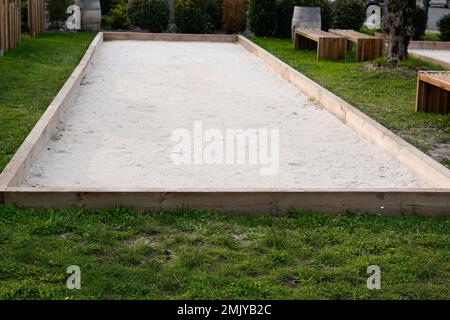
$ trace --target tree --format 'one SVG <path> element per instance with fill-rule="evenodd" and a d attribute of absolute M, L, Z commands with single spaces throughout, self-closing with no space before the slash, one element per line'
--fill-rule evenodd
<path fill-rule="evenodd" d="M 389 43 L 389 55 L 388 59 L 392 64 L 408 58 L 408 47 L 412 37 L 414 34 L 413 18 L 416 6 L 416 0 L 388 0 L 387 8 L 388 10 L 388 14 L 387 27 Z"/>

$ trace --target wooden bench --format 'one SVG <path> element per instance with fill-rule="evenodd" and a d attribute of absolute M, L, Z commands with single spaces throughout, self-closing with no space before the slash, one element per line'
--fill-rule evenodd
<path fill-rule="evenodd" d="M 347 51 L 347 40 L 343 37 L 317 29 L 313 29 L 295 28 L 295 36 L 294 43 L 295 49 L 304 50 L 317 50 L 317 60 L 336 60 L 345 59 Z"/>
<path fill-rule="evenodd" d="M 333 29 L 328 32 L 344 37 L 350 42 L 349 49 L 351 48 L 351 43 L 356 43 L 356 60 L 359 61 L 373 60 L 383 55 L 385 50 L 385 40 L 371 36 L 352 30 L 347 30 Z"/>
<path fill-rule="evenodd" d="M 450 71 L 444 71 L 440 72 L 434 71 L 423 71 L 419 72 L 417 90 L 416 112 L 429 112 L 433 113 L 446 114 L 450 113 Z"/>

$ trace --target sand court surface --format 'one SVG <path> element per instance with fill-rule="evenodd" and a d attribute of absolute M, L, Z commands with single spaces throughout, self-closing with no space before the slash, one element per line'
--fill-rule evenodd
<path fill-rule="evenodd" d="M 450 50 L 436 50 L 416 49 L 409 49 L 409 52 L 416 54 L 420 56 L 431 58 L 445 63 L 450 64 Z"/>
<path fill-rule="evenodd" d="M 180 189 L 193 188 L 403 188 L 427 187 L 414 173 L 370 143 L 311 101 L 307 96 L 287 82 L 256 57 L 237 44 L 229 43 L 146 41 L 110 41 L 103 44 L 96 54 L 73 100 L 64 111 L 57 132 L 46 147 L 35 160 L 22 186 L 40 187 L 157 188 Z M 279 130 L 279 167 L 275 175 L 260 175 L 261 164 L 175 164 L 172 159 L 177 142 L 172 140 L 173 131 L 183 129 L 193 133 L 194 124 L 200 122 L 204 130 L 212 129 L 225 133 L 227 129 L 250 129 Z"/>

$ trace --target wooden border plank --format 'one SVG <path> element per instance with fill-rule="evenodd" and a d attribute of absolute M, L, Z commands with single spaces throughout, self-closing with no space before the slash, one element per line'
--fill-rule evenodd
<path fill-rule="evenodd" d="M 0 192 L 5 190 L 8 186 L 18 183 L 23 179 L 32 162 L 36 156 L 47 144 L 49 140 L 54 133 L 59 120 L 59 115 L 62 109 L 72 96 L 77 89 L 94 54 L 102 42 L 102 35 L 100 32 L 93 41 L 80 62 L 42 116 L 8 164 L 0 175 Z"/>
<path fill-rule="evenodd" d="M 42 208 L 50 207 L 59 208 L 66 208 L 75 206 L 90 209 L 98 209 L 116 206 L 125 206 L 140 210 L 159 211 L 171 211 L 186 207 L 228 213 L 244 213 L 284 215 L 293 207 L 304 213 L 316 213 L 320 212 L 338 214 L 345 213 L 349 210 L 355 211 L 361 209 L 366 212 L 388 215 L 410 215 L 443 216 L 449 215 L 450 201 L 450 190 L 444 191 L 408 191 L 402 192 L 390 190 L 386 191 L 323 191 L 284 192 L 268 191 L 255 192 L 247 191 L 215 191 L 182 191 L 170 192 L 134 191 L 122 192 L 118 191 L 110 192 L 103 192 L 99 191 L 89 192 L 54 191 L 17 191 L 5 192 L 5 203 L 18 203 L 24 206 Z"/>
<path fill-rule="evenodd" d="M 433 187 L 450 188 L 450 171 L 445 167 L 405 141 L 386 128 L 369 117 L 356 108 L 291 67 L 282 61 L 244 37 L 239 36 L 239 41 L 244 48 L 259 57 L 277 73 L 306 94 L 311 97 L 342 122 L 354 130 L 361 136 L 380 148 L 389 155 L 407 167 L 428 184 Z"/>
<path fill-rule="evenodd" d="M 409 49 L 415 49 L 434 50 L 450 50 L 450 42 L 442 41 L 411 41 L 409 47 Z"/>
<path fill-rule="evenodd" d="M 259 57 L 276 72 L 299 89 L 319 102 L 327 110 L 358 133 L 405 165 L 436 189 L 318 189 L 284 190 L 280 189 L 258 190 L 217 190 L 213 189 L 201 190 L 162 190 L 140 189 L 118 190 L 119 189 L 104 190 L 89 188 L 70 189 L 22 188 L 13 186 L 23 179 L 36 154 L 45 146 L 55 129 L 58 119 L 59 112 L 77 89 L 87 67 L 97 49 L 103 41 L 103 34 L 99 33 L 90 46 L 81 62 L 3 172 L 0 176 L 0 203 L 17 203 L 25 206 L 62 208 L 76 205 L 93 209 L 121 205 L 150 210 L 172 210 L 185 206 L 229 212 L 283 213 L 291 207 L 295 207 L 304 212 L 325 212 L 338 213 L 359 209 L 376 213 L 394 215 L 415 215 L 450 215 L 450 171 L 392 133 L 361 112 L 242 36 L 234 36 L 245 49 Z M 233 37 L 221 37 L 206 35 L 181 35 L 161 36 L 123 33 L 113 34 L 109 33 L 108 39 L 188 41 L 216 41 L 233 42 Z"/>
<path fill-rule="evenodd" d="M 148 33 L 126 32 L 104 32 L 103 37 L 104 41 L 130 40 L 145 41 L 190 41 L 213 42 L 238 42 L 238 35 L 227 35 L 205 34 L 184 34 L 162 33 Z"/>

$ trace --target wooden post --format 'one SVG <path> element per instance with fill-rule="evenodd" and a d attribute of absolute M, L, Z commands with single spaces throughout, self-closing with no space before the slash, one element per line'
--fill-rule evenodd
<path fill-rule="evenodd" d="M 16 47 L 20 43 L 21 39 L 21 4 L 20 0 L 0 0 L 0 50 L 2 53 Z"/>
<path fill-rule="evenodd" d="M 35 37 L 39 35 L 40 33 L 44 31 L 45 27 L 45 0 L 28 0 L 28 14 L 29 32 L 30 36 Z"/>

